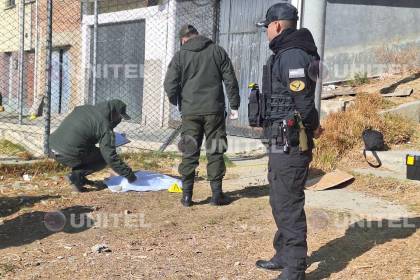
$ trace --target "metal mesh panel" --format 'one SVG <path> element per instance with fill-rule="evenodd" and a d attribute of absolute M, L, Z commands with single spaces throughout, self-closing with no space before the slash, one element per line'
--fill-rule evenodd
<path fill-rule="evenodd" d="M 92 0 L 26 1 L 25 5 L 23 1 L 1 1 L 0 40 L 0 90 L 4 111 L 0 113 L 1 139 L 7 139 L 22 145 L 35 155 L 41 155 L 48 150 L 48 136 L 76 106 L 97 103 L 112 99 L 120 99 L 128 104 L 128 113 L 132 116 L 132 120 L 124 122 L 117 127 L 116 131 L 124 132 L 131 141 L 130 148 L 156 150 L 169 138 L 176 127 L 179 116 L 176 110 L 169 103 L 162 87 L 168 64 L 179 47 L 178 31 L 182 25 L 187 23 L 195 25 L 202 35 L 215 39 L 217 31 L 217 1 L 209 0 L 184 1 L 180 0 L 97 0 Z M 52 14 L 49 13 L 48 3 L 52 3 Z M 48 43 L 49 35 L 53 36 L 51 46 Z M 49 116 L 48 100 L 51 107 Z"/>
<path fill-rule="evenodd" d="M 26 150 L 42 152 L 42 141 L 44 128 L 42 119 L 30 120 L 28 117 L 34 108 L 39 96 L 44 94 L 44 83 L 45 52 L 42 47 L 45 43 L 42 35 L 45 30 L 45 16 L 41 19 L 42 8 L 33 1 L 25 4 L 21 1 L 0 1 L 0 119 L 0 140 L 4 144 L 5 140 L 22 145 Z M 11 156 L 8 150 L 0 150 L 0 157 Z"/>

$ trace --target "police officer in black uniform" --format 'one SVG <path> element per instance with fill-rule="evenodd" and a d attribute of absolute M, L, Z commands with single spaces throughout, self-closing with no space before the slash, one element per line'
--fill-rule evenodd
<path fill-rule="evenodd" d="M 267 34 L 273 54 L 264 67 L 264 74 L 262 92 L 264 99 L 264 108 L 263 125 L 265 135 L 269 141 L 269 163 L 270 201 L 274 218 L 278 229 L 273 242 L 276 253 L 270 260 L 260 260 L 256 262 L 257 267 L 272 270 L 283 270 L 278 279 L 285 280 L 300 280 L 305 279 L 307 248 L 307 226 L 304 208 L 305 200 L 304 188 L 308 175 L 310 163 L 312 159 L 313 138 L 318 137 L 321 131 L 319 120 L 319 115 L 315 107 L 314 96 L 316 84 L 317 71 L 312 71 L 318 68 L 319 56 L 312 36 L 309 30 L 305 29 L 297 30 L 298 10 L 289 3 L 279 3 L 269 8 L 265 20 L 258 22 L 258 26 L 267 28 Z"/>

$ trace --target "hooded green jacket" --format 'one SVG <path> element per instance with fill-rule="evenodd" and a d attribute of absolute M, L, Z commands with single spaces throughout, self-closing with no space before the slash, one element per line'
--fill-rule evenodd
<path fill-rule="evenodd" d="M 226 52 L 222 47 L 216 45 L 209 39 L 200 35 L 187 41 L 175 55 L 170 64 L 165 78 L 164 87 L 171 104 L 179 106 L 183 115 L 205 115 L 223 113 L 226 109 L 225 100 L 222 81 L 224 82 L 231 109 L 236 110 L 240 107 L 240 99 L 238 82 L 231 61 Z"/>
<path fill-rule="evenodd" d="M 101 103 L 94 106 L 87 105 L 76 107 L 73 112 L 69 114 L 55 131 L 50 135 L 50 148 L 61 155 L 77 159 L 81 159 L 96 147 L 98 143 L 102 155 L 107 164 L 116 172 L 122 176 L 127 177 L 132 174 L 132 169 L 125 164 L 117 154 L 115 144 L 115 136 L 113 130 L 121 121 L 112 122 L 112 113 L 115 109 L 116 104 L 112 101 Z"/>

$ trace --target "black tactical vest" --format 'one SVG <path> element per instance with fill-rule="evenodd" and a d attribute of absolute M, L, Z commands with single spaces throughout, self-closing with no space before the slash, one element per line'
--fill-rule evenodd
<path fill-rule="evenodd" d="M 275 121 L 282 121 L 288 116 L 296 110 L 295 105 L 294 98 L 288 87 L 288 83 L 273 78 L 273 67 L 276 61 L 280 60 L 283 53 L 290 49 L 285 49 L 280 52 L 270 57 L 263 69 L 263 73 L 262 96 L 264 96 L 264 101 L 265 105 L 264 112 L 264 118 L 266 122 L 271 123 Z M 308 76 L 308 69 L 305 69 L 308 84 L 306 90 L 315 91 L 316 81 L 311 80 Z M 311 56 L 313 62 L 317 61 L 316 57 Z"/>
<path fill-rule="evenodd" d="M 275 121 L 281 121 L 284 119 L 295 110 L 294 100 L 287 87 L 288 86 L 283 85 L 282 82 L 274 79 L 272 74 L 273 66 L 276 60 L 281 58 L 281 53 L 271 56 L 268 61 L 263 70 L 263 79 L 262 92 L 265 99 L 265 114 L 264 118 L 267 124 L 271 123 Z"/>
<path fill-rule="evenodd" d="M 295 112 L 296 108 L 293 96 L 288 87 L 288 83 L 274 78 L 273 80 L 273 67 L 276 61 L 280 60 L 283 53 L 290 49 L 285 49 L 280 52 L 271 56 L 268 60 L 266 65 L 263 67 L 263 72 L 262 96 L 264 99 L 263 103 L 264 111 L 263 123 L 265 139 L 271 139 L 277 137 L 275 129 L 273 131 L 272 127 L 276 127 L 289 116 Z M 307 90 L 315 91 L 316 81 L 308 80 Z M 312 57 L 312 61 L 316 61 L 317 57 Z M 308 69 L 305 69 L 306 76 L 308 73 Z"/>

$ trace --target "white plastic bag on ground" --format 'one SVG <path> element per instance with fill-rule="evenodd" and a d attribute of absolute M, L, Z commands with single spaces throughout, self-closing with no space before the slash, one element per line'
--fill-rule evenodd
<path fill-rule="evenodd" d="M 140 171 L 135 173 L 137 177 L 136 181 L 130 184 L 126 178 L 120 176 L 108 178 L 105 183 L 112 192 L 126 192 L 133 191 L 140 192 L 155 191 L 168 190 L 172 185 L 176 184 L 180 187 L 182 187 L 182 182 L 179 180 L 169 176 L 157 173 L 142 171 Z"/>

